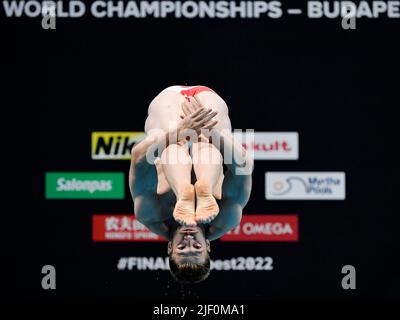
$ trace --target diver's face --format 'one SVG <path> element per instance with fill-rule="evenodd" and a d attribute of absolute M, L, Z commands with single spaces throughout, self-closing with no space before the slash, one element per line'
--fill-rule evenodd
<path fill-rule="evenodd" d="M 192 262 L 193 263 L 203 263 L 207 256 L 207 254 L 210 250 L 210 242 L 205 237 L 203 230 L 198 226 L 193 227 L 189 227 L 179 226 L 176 231 L 172 239 L 168 244 L 168 254 L 172 254 L 172 258 L 178 263 Z"/>

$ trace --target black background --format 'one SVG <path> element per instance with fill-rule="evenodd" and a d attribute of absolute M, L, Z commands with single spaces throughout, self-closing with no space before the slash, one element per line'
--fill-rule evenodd
<path fill-rule="evenodd" d="M 103 298 L 150 299 L 323 299 L 398 298 L 399 275 L 397 263 L 398 222 L 394 188 L 397 169 L 398 132 L 395 110 L 399 105 L 399 19 L 357 20 L 357 30 L 343 30 L 338 19 L 308 19 L 304 16 L 296 17 L 249 19 L 96 19 L 89 16 L 79 19 L 57 19 L 57 30 L 42 30 L 39 19 L 14 19 L 1 16 L 1 25 L 3 44 L 4 108 L 13 111 L 14 125 L 4 133 L 5 138 L 12 136 L 13 158 L 6 151 L 6 170 L 11 180 L 13 200 L 5 215 L 15 218 L 13 223 L 2 227 L 11 233 L 4 245 L 15 259 L 6 264 L 13 273 L 5 277 L 13 279 L 11 295 L 28 299 Z M 44 196 L 44 174 L 48 171 L 128 171 L 130 161 L 92 161 L 90 153 L 91 131 L 142 131 L 149 101 L 164 88 L 176 84 L 200 84 L 209 86 L 222 96 L 228 104 L 233 127 L 261 131 L 298 131 L 300 141 L 300 159 L 296 161 L 256 161 L 252 194 L 243 214 L 299 214 L 299 243 L 212 243 L 212 259 L 220 259 L 241 256 L 272 256 L 275 270 L 267 272 L 214 271 L 206 282 L 188 288 L 177 285 L 166 271 L 142 272 L 118 271 L 116 265 L 120 256 L 166 256 L 166 243 L 93 243 L 91 239 L 91 214 L 134 213 L 126 184 L 126 199 L 122 201 L 45 201 Z M 264 172 L 277 171 L 346 171 L 346 201 L 266 201 L 264 195 Z M 57 272 L 57 289 L 47 292 L 41 289 L 41 267 L 46 264 L 55 265 Z M 355 265 L 357 272 L 357 290 L 341 289 L 341 267 L 346 264 Z"/>

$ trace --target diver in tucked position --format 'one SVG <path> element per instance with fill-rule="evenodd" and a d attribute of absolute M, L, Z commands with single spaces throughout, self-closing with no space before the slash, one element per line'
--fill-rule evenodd
<path fill-rule="evenodd" d="M 203 281 L 210 273 L 210 241 L 215 240 L 234 228 L 240 223 L 243 208 L 249 200 L 252 184 L 251 174 L 253 169 L 253 160 L 246 152 L 240 143 L 233 138 L 227 106 L 223 99 L 212 90 L 203 86 L 173 86 L 162 91 L 151 103 L 148 110 L 148 117 L 145 124 L 146 138 L 133 147 L 129 179 L 129 184 L 134 203 L 134 209 L 137 220 L 153 232 L 168 239 L 168 251 L 171 273 L 176 280 L 185 283 L 193 283 Z"/>

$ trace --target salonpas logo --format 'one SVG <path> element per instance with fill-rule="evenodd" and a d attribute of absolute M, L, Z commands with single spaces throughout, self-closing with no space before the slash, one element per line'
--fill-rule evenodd
<path fill-rule="evenodd" d="M 85 173 L 81 172 L 77 173 L 65 172 L 47 172 L 45 178 L 46 198 L 49 199 L 123 199 L 125 195 L 124 173 L 107 172 L 89 173 Z"/>
<path fill-rule="evenodd" d="M 95 160 L 130 160 L 131 156 L 130 152 L 135 143 L 140 141 L 145 138 L 145 132 L 92 132 L 91 140 L 92 144 L 91 157 Z"/>

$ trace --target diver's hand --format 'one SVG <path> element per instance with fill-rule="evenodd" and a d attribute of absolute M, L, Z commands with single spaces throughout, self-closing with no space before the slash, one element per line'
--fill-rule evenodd
<path fill-rule="evenodd" d="M 197 135 L 200 135 L 202 129 L 212 129 L 218 122 L 212 119 L 219 113 L 216 111 L 212 111 L 212 109 L 207 109 L 200 105 L 200 103 L 194 98 L 188 97 L 182 104 L 182 110 L 184 114 L 180 116 L 181 120 L 178 125 L 178 133 L 188 131 L 188 129 L 196 131 Z"/>

